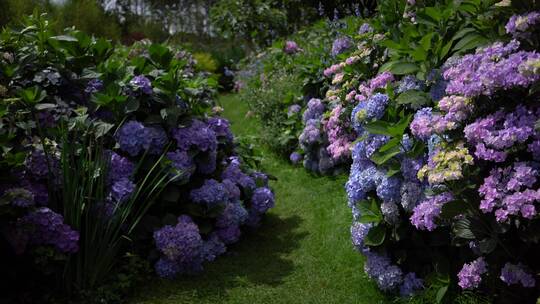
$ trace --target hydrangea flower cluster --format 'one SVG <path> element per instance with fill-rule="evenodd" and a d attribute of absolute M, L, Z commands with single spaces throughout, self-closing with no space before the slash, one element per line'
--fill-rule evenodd
<path fill-rule="evenodd" d="M 530 219 L 536 216 L 537 212 L 535 207 L 535 203 L 540 200 L 540 193 L 535 186 L 539 173 L 538 168 L 538 164 L 531 164 L 520 162 L 516 162 L 511 166 L 504 168 L 496 168 L 492 169 L 489 176 L 484 179 L 484 183 L 478 190 L 483 199 L 480 204 L 480 209 L 485 213 L 495 212 L 496 219 L 500 222 L 504 222 L 508 220 L 510 216 L 515 216 L 520 215 L 525 218 Z"/>
<path fill-rule="evenodd" d="M 200 151 L 207 152 L 215 151 L 217 148 L 217 136 L 213 129 L 208 125 L 202 121 L 193 118 L 190 125 L 185 127 L 180 127 L 172 130 L 172 137 L 176 140 L 178 148 L 183 151 L 187 151 L 191 148 L 195 148 Z"/>
<path fill-rule="evenodd" d="M 86 92 L 84 93 L 91 94 L 96 93 L 102 90 L 104 86 L 104 82 L 99 79 L 93 79 L 89 81 L 84 91 Z"/>
<path fill-rule="evenodd" d="M 418 229 L 423 230 L 433 231 L 437 227 L 436 220 L 440 214 L 442 210 L 442 206 L 453 199 L 453 195 L 449 192 L 446 192 L 427 198 L 414 208 L 413 213 L 410 219 L 411 223 Z"/>
<path fill-rule="evenodd" d="M 475 146 L 475 156 L 481 159 L 497 162 L 502 162 L 506 160 L 508 155 L 508 149 L 517 144 L 526 142 L 531 137 L 535 134 L 535 124 L 540 114 L 540 110 L 532 110 L 520 105 L 512 113 L 505 113 L 503 110 L 479 119 L 473 123 L 465 127 L 464 131 L 465 137 L 469 143 Z M 532 146 L 534 152 L 534 143 Z"/>
<path fill-rule="evenodd" d="M 506 263 L 501 271 L 500 279 L 508 285 L 521 284 L 523 287 L 530 288 L 534 287 L 537 284 L 532 274 L 528 273 L 525 268 L 525 267 L 522 263 L 514 264 L 510 263 Z"/>
<path fill-rule="evenodd" d="M 160 154 L 169 140 L 165 131 L 159 126 L 145 126 L 140 122 L 132 120 L 125 123 L 118 131 L 116 135 L 116 139 L 119 145 L 121 150 L 132 156 L 136 156 L 144 151 L 148 151 L 149 154 L 156 155 Z"/>
<path fill-rule="evenodd" d="M 150 96 L 153 92 L 152 85 L 151 87 L 151 82 L 148 78 L 143 75 L 137 75 L 139 76 L 135 76 L 130 82 L 130 85 L 137 90 L 139 90 L 145 94 Z"/>
<path fill-rule="evenodd" d="M 422 181 L 425 177 L 431 185 L 441 184 L 447 181 L 460 180 L 463 176 L 462 168 L 466 165 L 473 165 L 473 159 L 462 142 L 447 144 L 441 142 L 435 146 L 429 155 L 428 163 L 421 168 L 418 172 L 418 178 Z"/>
<path fill-rule="evenodd" d="M 341 116 L 344 111 L 343 107 L 341 105 L 337 105 L 332 111 L 328 120 L 325 121 L 324 126 L 324 130 L 327 134 L 329 143 L 327 150 L 329 154 L 333 159 L 334 161 L 338 161 L 347 159 L 350 155 L 350 145 L 354 139 L 354 135 L 347 131 L 348 127 L 348 122 L 341 119 Z"/>
<path fill-rule="evenodd" d="M 200 188 L 193 189 L 190 194 L 190 198 L 193 202 L 207 206 L 209 208 L 225 204 L 228 200 L 229 193 L 223 184 L 213 179 L 207 179 L 204 183 Z"/>
<path fill-rule="evenodd" d="M 530 12 L 523 15 L 514 15 L 510 18 L 505 27 L 507 33 L 511 35 L 516 38 L 523 38 L 529 36 L 526 35 L 528 30 L 535 25 L 540 22 L 540 12 Z"/>
<path fill-rule="evenodd" d="M 294 41 L 288 40 L 290 41 L 286 41 L 283 50 L 284 52 L 289 55 L 294 54 L 300 51 L 301 50 L 296 42 Z"/>
<path fill-rule="evenodd" d="M 294 105 L 289 106 L 287 113 L 288 118 L 293 116 L 301 111 L 301 106 L 297 104 L 292 104 Z"/>
<path fill-rule="evenodd" d="M 473 97 L 481 95 L 491 96 L 496 90 L 507 90 L 516 87 L 526 87 L 539 80 L 540 75 L 525 75 L 520 72 L 520 66 L 531 60 L 539 60 L 540 54 L 535 52 L 518 51 L 520 44 L 517 40 L 513 40 L 507 44 L 499 42 L 495 43 L 487 47 L 477 50 L 475 54 L 467 55 L 461 58 L 458 64 L 447 69 L 444 73 L 445 79 L 449 82 L 446 91 L 449 94 L 462 95 L 468 97 Z"/>
<path fill-rule="evenodd" d="M 359 102 L 357 106 L 353 110 L 351 116 L 352 125 L 355 130 L 358 134 L 362 134 L 364 129 L 363 130 L 363 126 L 368 122 L 378 119 L 382 118 L 384 114 L 389 101 L 388 95 L 377 93 L 365 100 Z"/>
<path fill-rule="evenodd" d="M 487 272 L 487 264 L 484 259 L 481 257 L 469 263 L 463 265 L 463 267 L 458 274 L 458 278 L 459 280 L 458 285 L 463 289 L 474 289 L 478 288 L 482 280 L 482 276 Z"/>
<path fill-rule="evenodd" d="M 353 46 L 353 43 L 351 39 L 347 37 L 340 37 L 336 39 L 335 39 L 332 45 L 332 48 L 331 53 L 334 57 L 344 52 L 349 49 Z"/>
<path fill-rule="evenodd" d="M 368 98 L 378 89 L 383 88 L 389 83 L 395 80 L 394 75 L 387 71 L 378 75 L 367 83 L 361 83 L 358 89 L 358 93 L 355 97 L 355 100 L 362 101 Z"/>
<path fill-rule="evenodd" d="M 78 245 L 79 237 L 79 233 L 71 228 L 70 226 L 64 223 L 63 217 L 59 214 L 46 207 L 41 207 L 31 212 L 19 220 L 18 226 L 23 232 L 25 234 L 29 244 L 40 246 L 54 246 L 59 252 L 66 253 L 76 253 L 79 249 Z"/>

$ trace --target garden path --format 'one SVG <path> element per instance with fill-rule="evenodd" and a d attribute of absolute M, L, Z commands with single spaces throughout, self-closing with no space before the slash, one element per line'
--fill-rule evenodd
<path fill-rule="evenodd" d="M 276 194 L 276 207 L 270 211 L 259 230 L 245 234 L 238 244 L 229 247 L 229 252 L 212 263 L 205 265 L 205 272 L 198 276 L 181 278 L 175 281 L 157 280 L 144 286 L 130 302 L 147 304 L 198 303 L 247 303 L 251 304 L 266 303 L 375 304 L 388 302 L 377 289 L 374 283 L 369 281 L 362 269 L 362 256 L 352 249 L 349 231 L 351 216 L 343 189 L 346 180 L 344 176 L 336 178 L 313 176 L 302 168 L 292 166 L 284 159 L 263 148 L 263 169 L 278 179 L 271 184 Z M 221 96 L 220 101 L 225 110 L 223 115 L 231 121 L 234 134 L 241 137 L 256 137 L 259 126 L 254 118 L 245 117 L 249 108 L 233 94 Z"/>

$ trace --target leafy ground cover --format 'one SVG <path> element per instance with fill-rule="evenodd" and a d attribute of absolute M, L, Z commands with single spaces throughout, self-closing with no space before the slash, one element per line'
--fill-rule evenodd
<path fill-rule="evenodd" d="M 388 303 L 387 299 L 377 289 L 375 284 L 369 280 L 361 269 L 363 260 L 351 247 L 349 227 L 351 219 L 343 187 L 346 178 L 315 177 L 299 167 L 292 167 L 287 161 L 263 148 L 263 168 L 278 178 L 272 184 L 276 194 L 277 205 L 267 216 L 261 228 L 230 248 L 229 253 L 206 267 L 203 274 L 193 277 L 183 277 L 174 281 L 156 280 L 147 284 L 131 299 L 130 303 L 164 304 L 171 303 L 291 303 Z M 224 116 L 231 120 L 233 132 L 239 136 L 256 136 L 260 130 L 255 118 L 246 118 L 247 105 L 233 95 L 228 95 L 221 98 L 222 105 L 225 109 Z"/>

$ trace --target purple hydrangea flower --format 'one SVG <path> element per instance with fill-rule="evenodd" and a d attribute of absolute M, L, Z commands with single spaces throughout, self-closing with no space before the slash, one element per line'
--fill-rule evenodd
<path fill-rule="evenodd" d="M 149 139 L 147 130 L 142 123 L 131 120 L 121 126 L 116 135 L 116 139 L 119 145 L 120 145 L 120 149 L 126 152 L 132 156 L 136 156 L 148 146 Z"/>
<path fill-rule="evenodd" d="M 203 260 L 208 261 L 213 261 L 219 256 L 226 252 L 226 248 L 225 244 L 221 241 L 219 237 L 216 233 L 212 233 L 209 237 L 208 240 L 204 241 L 203 247 L 202 250 L 202 254 Z"/>
<path fill-rule="evenodd" d="M 78 245 L 79 237 L 79 233 L 66 224 L 64 224 L 64 220 L 62 216 L 45 207 L 41 207 L 21 218 L 19 223 L 20 227 L 29 227 L 30 231 L 29 240 L 30 244 L 37 245 L 50 245 L 55 247 L 59 251 L 65 253 L 76 253 L 79 249 Z"/>
<path fill-rule="evenodd" d="M 200 188 L 194 189 L 190 192 L 190 197 L 192 201 L 196 203 L 205 205 L 210 208 L 219 205 L 224 204 L 228 201 L 229 193 L 224 185 L 213 179 L 207 179 L 204 183 Z"/>
<path fill-rule="evenodd" d="M 34 196 L 32 192 L 26 189 L 22 188 L 12 188 L 5 191 L 4 196 L 13 206 L 25 208 L 33 206 L 35 202 Z"/>
<path fill-rule="evenodd" d="M 540 79 L 540 75 L 529 75 L 521 73 L 519 67 L 524 63 L 531 60 L 536 60 L 540 58 L 540 54 L 535 52 L 518 51 L 520 44 L 517 40 L 513 40 L 506 45 L 500 42 L 497 42 L 487 47 L 478 49 L 475 54 L 467 55 L 461 58 L 457 64 L 447 69 L 444 73 L 444 78 L 449 82 L 446 91 L 449 94 L 462 95 L 468 97 L 473 97 L 481 95 L 491 96 L 496 91 L 500 89 L 506 90 L 516 87 L 527 87 L 533 83 Z"/>
<path fill-rule="evenodd" d="M 229 179 L 224 179 L 222 182 L 223 186 L 226 188 L 228 195 L 230 201 L 234 201 L 240 199 L 241 193 L 240 189 L 237 187 L 236 183 Z"/>
<path fill-rule="evenodd" d="M 362 34 L 373 32 L 373 29 L 369 23 L 363 23 L 360 27 L 358 33 L 359 34 L 361 35 Z"/>
<path fill-rule="evenodd" d="M 148 136 L 148 140 L 145 149 L 147 149 L 149 154 L 154 155 L 160 155 L 163 151 L 164 147 L 166 146 L 169 141 L 167 134 L 163 128 L 159 126 L 152 126 L 146 128 L 146 135 Z"/>
<path fill-rule="evenodd" d="M 403 297 L 409 297 L 413 295 L 416 291 L 420 290 L 424 287 L 423 282 L 423 280 L 417 277 L 415 273 L 411 272 L 410 272 L 403 277 L 403 282 L 401 286 L 400 287 L 400 295 Z"/>
<path fill-rule="evenodd" d="M 222 227 L 224 228 L 219 228 L 215 231 L 217 235 L 223 243 L 227 245 L 235 243 L 239 240 L 241 233 L 241 231 L 238 225 L 232 225 L 234 226 Z"/>
<path fill-rule="evenodd" d="M 412 215 L 410 219 L 411 223 L 418 229 L 423 230 L 433 231 L 438 225 L 434 222 L 440 214 L 442 210 L 442 206 L 453 199 L 453 195 L 449 192 L 446 192 L 424 199 L 420 204 L 415 207 Z"/>
<path fill-rule="evenodd" d="M 287 54 L 293 54 L 297 53 L 300 49 L 296 42 L 294 41 L 289 41 L 291 40 L 287 41 L 286 40 L 283 51 Z"/>
<path fill-rule="evenodd" d="M 336 39 L 335 39 L 333 43 L 331 53 L 334 57 L 345 52 L 353 46 L 353 44 L 351 39 L 347 37 L 340 37 Z"/>
<path fill-rule="evenodd" d="M 137 75 L 139 76 L 135 76 L 130 82 L 130 86 L 131 85 L 136 89 L 141 90 L 144 94 L 151 95 L 153 92 L 152 85 L 151 87 L 151 82 L 148 78 L 143 75 Z"/>
<path fill-rule="evenodd" d="M 528 35 L 524 35 L 529 29 L 535 25 L 540 22 L 540 12 L 530 12 L 524 15 L 514 15 L 510 18 L 505 27 L 507 34 L 511 34 L 515 37 L 525 37 Z"/>
<path fill-rule="evenodd" d="M 297 104 L 294 104 L 288 107 L 287 117 L 291 117 L 296 114 L 300 112 L 301 110 L 301 106 Z"/>
<path fill-rule="evenodd" d="M 315 119 L 317 120 L 321 118 L 325 110 L 325 106 L 324 105 L 320 99 L 313 98 L 308 102 L 306 110 L 303 114 L 303 122 L 305 123 L 309 121 L 310 120 Z"/>
<path fill-rule="evenodd" d="M 111 184 L 125 178 L 130 178 L 133 173 L 134 169 L 134 165 L 129 159 L 125 158 L 114 152 L 110 151 L 108 180 Z"/>
<path fill-rule="evenodd" d="M 531 288 L 535 286 L 535 280 L 532 274 L 528 273 L 525 269 L 524 265 L 520 263 L 516 265 L 517 264 L 506 263 L 501 271 L 500 279 L 508 285 L 520 284 L 524 287 Z"/>
<path fill-rule="evenodd" d="M 274 195 L 270 189 L 265 187 L 261 188 L 256 188 L 251 199 L 252 207 L 253 210 L 260 214 L 264 213 L 269 209 L 273 207 L 274 207 L 275 202 L 274 201 Z"/>
<path fill-rule="evenodd" d="M 427 107 L 420 110 L 415 113 L 413 120 L 409 126 L 412 134 L 416 137 L 424 141 L 429 139 L 433 133 L 433 129 L 431 128 L 433 119 L 432 108 Z"/>
<path fill-rule="evenodd" d="M 364 266 L 364 269 L 367 275 L 376 282 L 379 288 L 384 291 L 391 291 L 399 287 L 403 280 L 403 274 L 401 270 L 396 265 L 392 265 L 390 259 L 386 256 L 380 255 L 374 252 L 366 252 L 366 256 L 367 260 Z"/>
<path fill-rule="evenodd" d="M 407 75 L 409 76 L 406 76 L 399 82 L 398 87 L 396 90 L 397 93 L 401 93 L 412 90 L 423 90 L 425 86 L 424 87 L 424 83 L 412 75 Z"/>
<path fill-rule="evenodd" d="M 239 162 L 234 161 L 229 163 L 229 164 L 223 171 L 221 177 L 223 180 L 228 179 L 240 186 L 245 190 L 255 190 L 256 186 L 255 180 L 251 177 L 243 172 L 240 166 Z"/>
<path fill-rule="evenodd" d="M 158 260 L 154 266 L 156 272 L 159 277 L 167 279 L 174 279 L 176 276 L 181 270 L 181 268 L 178 262 L 169 260 L 170 259 L 164 258 L 163 257 Z"/>
<path fill-rule="evenodd" d="M 216 226 L 222 228 L 230 226 L 241 225 L 246 220 L 248 216 L 248 212 L 246 210 L 238 200 L 234 202 L 228 203 L 223 211 L 216 221 Z"/>
<path fill-rule="evenodd" d="M 192 146 L 196 147 L 199 151 L 215 151 L 217 148 L 217 139 L 216 134 L 208 125 L 201 121 L 194 119 L 189 126 L 185 127 L 177 128 L 173 129 L 172 134 L 173 138 L 177 141 L 178 148 L 185 151 L 189 150 Z"/>
<path fill-rule="evenodd" d="M 195 165 L 192 159 L 186 151 L 178 150 L 172 152 L 168 152 L 166 155 L 168 159 L 172 162 L 172 166 L 175 171 L 175 175 L 179 175 L 179 178 L 189 180 L 195 169 Z"/>
<path fill-rule="evenodd" d="M 296 152 L 292 152 L 294 153 L 291 153 L 289 158 L 292 164 L 296 164 L 295 165 L 301 162 L 303 158 L 303 157 L 300 153 Z"/>
<path fill-rule="evenodd" d="M 113 200 L 118 203 L 126 201 L 131 195 L 134 192 L 135 188 L 135 184 L 128 179 L 126 178 L 122 178 L 112 184 L 111 189 L 110 195 Z"/>
<path fill-rule="evenodd" d="M 224 118 L 218 117 L 212 117 L 208 119 L 208 125 L 210 129 L 214 131 L 217 137 L 225 139 L 229 143 L 233 141 L 234 137 L 230 129 L 230 125 L 228 120 Z"/>
<path fill-rule="evenodd" d="M 96 93 L 102 90 L 104 86 L 104 82 L 99 79 L 93 79 L 89 81 L 84 91 L 86 92 L 84 93 L 91 94 Z"/>
<path fill-rule="evenodd" d="M 188 263 L 198 259 L 200 257 L 203 244 L 197 225 L 192 220 L 189 216 L 182 215 L 178 218 L 178 222 L 176 226 L 167 225 L 154 232 L 153 236 L 157 249 L 170 261 L 175 261 L 181 263 Z"/>
<path fill-rule="evenodd" d="M 458 274 L 458 278 L 459 280 L 458 285 L 463 289 L 476 289 L 480 284 L 482 280 L 481 276 L 487 272 L 487 264 L 482 257 L 481 257 L 469 263 L 463 265 L 463 267 Z"/>
<path fill-rule="evenodd" d="M 363 252 L 370 250 L 366 248 L 364 246 L 364 240 L 367 235 L 372 227 L 372 223 L 363 223 L 355 222 L 351 227 L 351 236 L 352 242 L 355 247 L 358 251 Z"/>

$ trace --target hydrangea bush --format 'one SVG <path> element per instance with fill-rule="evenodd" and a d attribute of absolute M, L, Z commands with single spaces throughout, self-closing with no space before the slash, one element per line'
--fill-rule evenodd
<path fill-rule="evenodd" d="M 61 36 L 52 36 L 45 16 L 34 15 L 28 19 L 26 30 L 6 29 L 0 38 L 0 79 L 2 156 L 0 164 L 3 176 L 0 182 L 0 238 L 3 274 L 12 281 L 9 286 L 40 286 L 31 291 L 14 288 L 0 298 L 12 300 L 22 297 L 39 297 L 59 290 L 75 296 L 80 292 L 91 292 L 107 284 L 114 285 L 115 271 L 122 267 L 123 256 L 136 257 L 152 265 L 159 276 L 167 278 L 200 272 L 205 261 L 212 261 L 227 251 L 227 246 L 238 241 L 245 230 L 258 227 L 265 213 L 274 206 L 275 200 L 266 175 L 247 166 L 238 152 L 227 120 L 214 114 L 216 83 L 204 72 L 195 72 L 189 53 L 159 44 L 139 43 L 129 48 L 115 47 L 108 41 L 91 37 L 72 29 Z M 33 274 L 36 279 L 29 282 L 28 274 Z"/>

